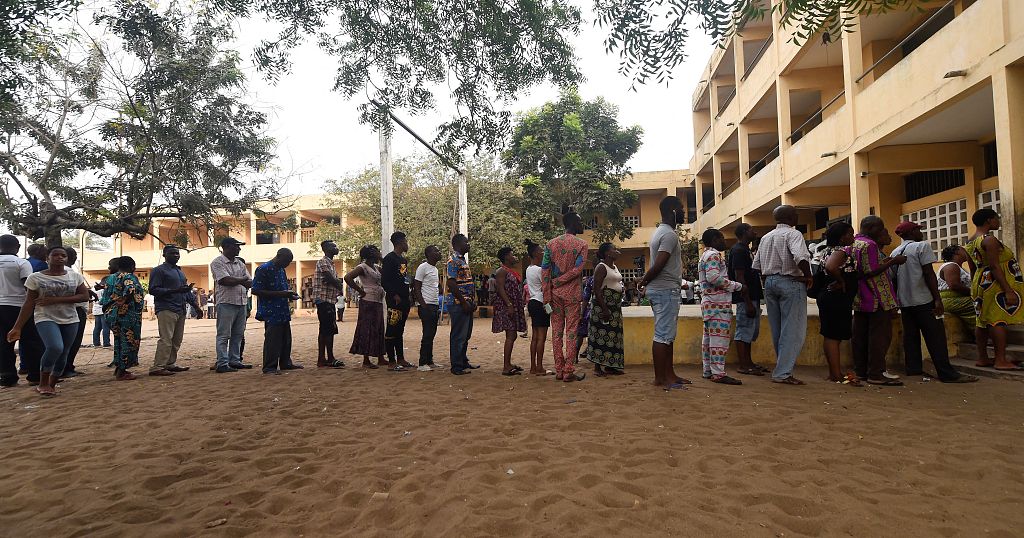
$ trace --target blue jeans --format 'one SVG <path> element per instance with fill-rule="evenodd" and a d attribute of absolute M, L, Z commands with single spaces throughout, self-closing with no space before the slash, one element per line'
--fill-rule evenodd
<path fill-rule="evenodd" d="M 468 348 L 468 342 L 472 334 L 473 326 L 473 314 L 463 312 L 460 305 L 456 304 L 450 307 L 451 330 L 450 333 L 450 367 L 452 372 L 464 370 L 469 367 L 469 363 L 467 354 Z"/>
<path fill-rule="evenodd" d="M 757 340 L 760 332 L 761 304 L 760 300 L 751 301 L 757 313 L 752 317 L 746 315 L 746 304 L 742 302 L 736 304 L 736 327 L 734 340 L 750 344 Z"/>
<path fill-rule="evenodd" d="M 650 302 L 654 317 L 654 342 L 666 345 L 672 344 L 676 338 L 678 323 L 678 316 L 680 308 L 680 289 L 668 289 L 646 290 L 646 296 Z"/>
<path fill-rule="evenodd" d="M 59 375 L 63 373 L 68 355 L 72 348 L 72 344 L 76 336 L 79 324 L 77 322 L 68 324 L 60 324 L 50 321 L 36 322 L 37 331 L 45 347 L 40 363 L 40 372 Z"/>
<path fill-rule="evenodd" d="M 772 374 L 772 379 L 781 380 L 791 376 L 798 356 L 804 344 L 807 327 L 807 304 L 806 285 L 792 278 L 778 275 L 770 275 L 765 280 L 764 292 L 768 318 L 777 359 L 776 367 Z"/>
<path fill-rule="evenodd" d="M 224 304 L 216 304 L 216 333 L 217 353 L 216 368 L 225 367 L 232 363 L 240 362 L 240 347 L 246 326 L 247 310 L 245 305 Z"/>
<path fill-rule="evenodd" d="M 101 333 L 102 335 L 102 345 L 108 347 L 111 345 L 110 340 L 110 328 L 103 314 L 94 316 L 93 345 L 95 347 L 100 347 L 101 343 Z"/>

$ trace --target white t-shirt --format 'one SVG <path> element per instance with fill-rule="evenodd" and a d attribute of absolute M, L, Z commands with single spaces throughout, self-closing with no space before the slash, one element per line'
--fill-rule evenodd
<path fill-rule="evenodd" d="M 97 301 L 93 301 L 92 312 L 94 316 L 103 316 L 103 306 L 98 299 Z"/>
<path fill-rule="evenodd" d="M 537 265 L 530 265 L 527 269 L 525 275 L 526 280 L 530 297 L 530 300 L 535 300 L 542 303 L 544 302 L 543 296 L 542 279 L 542 268 Z"/>
<path fill-rule="evenodd" d="M 439 304 L 439 272 L 436 266 L 423 262 L 418 266 L 414 277 L 416 281 L 421 282 L 421 294 L 426 305 L 435 305 Z"/>
<path fill-rule="evenodd" d="M 73 296 L 79 286 L 84 284 L 84 278 L 79 274 L 70 270 L 65 270 L 65 275 L 53 276 L 38 272 L 30 274 L 26 280 L 25 287 L 30 290 L 38 291 L 40 297 L 66 297 Z M 72 303 L 60 303 L 44 306 L 36 306 L 34 310 L 34 322 L 51 321 L 61 325 L 80 322 L 76 309 L 76 305 Z"/>
<path fill-rule="evenodd" d="M 22 280 L 32 274 L 31 264 L 27 260 L 11 254 L 0 254 L 0 306 L 20 306 L 24 304 L 27 292 Z"/>

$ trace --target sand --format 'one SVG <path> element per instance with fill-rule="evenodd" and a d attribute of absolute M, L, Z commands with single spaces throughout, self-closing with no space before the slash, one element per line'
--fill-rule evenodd
<path fill-rule="evenodd" d="M 699 380 L 688 390 L 668 393 L 649 387 L 650 368 L 631 367 L 625 376 L 565 384 L 548 377 L 500 377 L 499 339 L 489 331 L 489 320 L 477 321 L 470 358 L 485 368 L 458 378 L 444 371 L 394 373 L 356 369 L 357 359 L 341 353 L 351 368 L 341 371 L 315 370 L 315 320 L 295 321 L 296 358 L 309 369 L 271 377 L 254 370 L 220 375 L 210 372 L 214 330 L 210 321 L 189 321 L 181 361 L 193 371 L 166 378 L 144 377 L 132 382 L 113 382 L 105 350 L 83 349 L 79 363 L 88 375 L 63 382 L 61 396 L 45 401 L 24 385 L 0 391 L 4 463 L 0 470 L 0 536 L 603 536 L 1020 536 L 1024 531 L 1024 418 L 1021 413 L 1022 383 L 986 379 L 970 386 L 916 381 L 903 388 L 849 388 L 823 382 L 824 370 L 798 370 L 810 384 L 792 388 L 745 376 L 743 387 L 720 386 Z M 263 329 L 254 322 L 249 325 L 248 361 L 259 357 Z M 147 323 L 142 354 L 144 368 L 153 361 L 155 323 Z M 412 320 L 407 339 L 411 357 L 418 353 L 419 322 Z M 354 325 L 348 317 L 336 347 L 347 350 Z M 438 358 L 447 357 L 447 326 L 438 335 Z M 516 362 L 529 366 L 526 346 L 520 342 Z M 700 377 L 695 368 L 683 368 L 683 375 Z"/>

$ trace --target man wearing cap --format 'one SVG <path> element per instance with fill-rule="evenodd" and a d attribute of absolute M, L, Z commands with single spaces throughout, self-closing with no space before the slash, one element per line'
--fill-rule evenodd
<path fill-rule="evenodd" d="M 924 374 L 921 344 L 922 334 L 927 346 L 940 381 L 950 383 L 964 383 L 978 381 L 976 376 L 962 375 L 950 364 L 943 320 L 944 308 L 938 288 L 936 275 L 932 267 L 938 260 L 930 244 L 925 241 L 921 224 L 904 220 L 894 230 L 904 241 L 892 252 L 892 256 L 906 256 L 906 264 L 891 269 L 895 274 L 896 290 L 900 305 L 903 328 L 906 376 L 919 376 Z"/>
<path fill-rule="evenodd" d="M 186 317 L 186 304 L 192 304 L 198 313 L 198 317 L 202 319 L 203 313 L 198 307 L 192 284 L 187 282 L 183 272 L 179 266 L 180 252 L 176 245 L 166 245 L 162 251 L 165 262 L 153 268 L 150 274 L 149 291 L 154 297 L 154 308 L 158 324 L 159 338 L 154 359 L 154 363 L 149 372 L 150 376 L 167 376 L 186 371 L 190 368 L 176 365 L 177 354 L 182 342 Z"/>
<path fill-rule="evenodd" d="M 240 246 L 246 244 L 231 237 L 225 237 L 220 244 L 222 254 L 211 261 L 210 268 L 215 282 L 216 310 L 217 354 L 216 373 L 234 372 L 243 367 L 240 362 L 240 347 L 244 334 L 247 315 L 247 291 L 252 285 L 252 279 L 244 261 L 239 258 Z"/>

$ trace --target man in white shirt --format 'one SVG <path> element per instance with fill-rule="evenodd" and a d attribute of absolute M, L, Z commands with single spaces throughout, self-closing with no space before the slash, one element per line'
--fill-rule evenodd
<path fill-rule="evenodd" d="M 7 342 L 6 334 L 14 327 L 27 294 L 24 282 L 33 271 L 29 261 L 19 257 L 20 243 L 16 236 L 3 234 L 0 238 L 0 336 L 0 386 L 7 387 L 15 386 L 19 379 L 14 342 Z M 43 345 L 35 329 L 34 322 L 30 319 L 23 328 L 19 345 L 23 355 L 23 364 L 27 371 L 27 376 L 30 383 L 39 383 L 39 361 L 43 351 Z"/>
<path fill-rule="evenodd" d="M 781 205 L 774 210 L 773 214 L 778 226 L 762 238 L 753 261 L 753 269 L 759 271 L 764 279 L 764 295 L 777 363 L 772 375 L 772 382 L 794 385 L 805 384 L 791 375 L 804 343 L 807 329 L 807 290 L 811 283 L 810 255 L 803 234 L 795 228 L 798 221 L 798 212 L 793 206 Z"/>
<path fill-rule="evenodd" d="M 429 245 L 424 252 L 426 260 L 417 267 L 414 278 L 413 289 L 414 297 L 418 304 L 417 311 L 422 324 L 422 335 L 418 371 L 431 371 L 435 365 L 433 358 L 433 344 L 437 329 L 440 311 L 439 306 L 439 272 L 436 266 L 442 256 L 440 250 L 434 245 Z"/>

